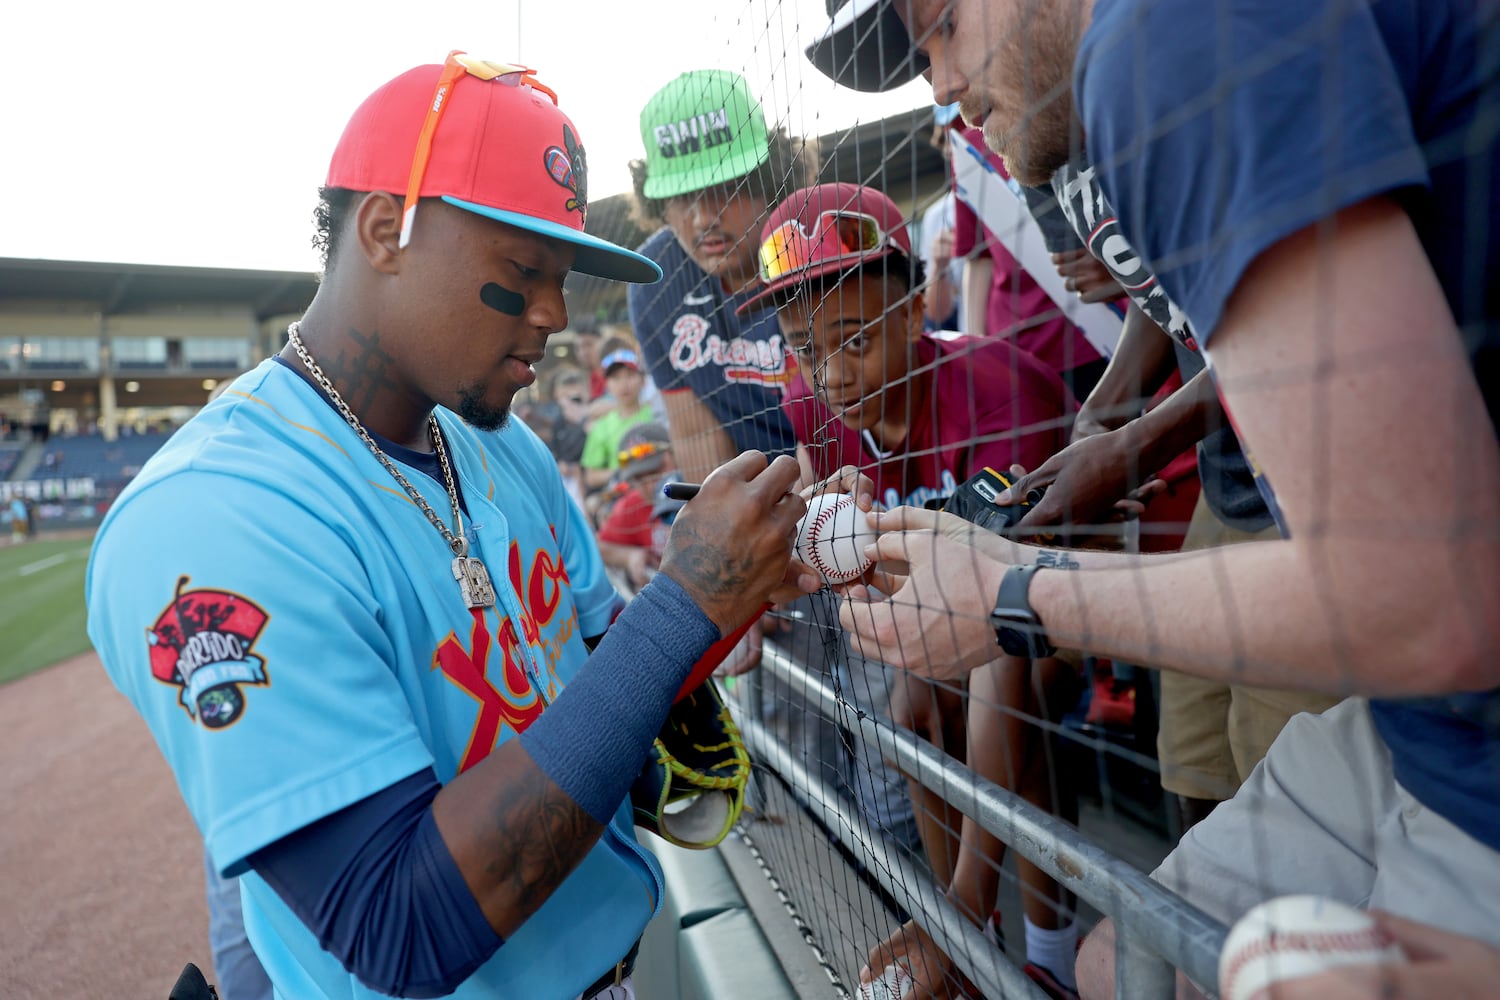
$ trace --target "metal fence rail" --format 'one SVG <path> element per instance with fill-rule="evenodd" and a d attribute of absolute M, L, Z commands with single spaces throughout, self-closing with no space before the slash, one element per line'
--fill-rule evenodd
<path fill-rule="evenodd" d="M 1101 912 L 1115 919 L 1117 931 L 1117 996 L 1136 998 L 1171 997 L 1174 989 L 1175 967 L 1200 984 L 1214 984 L 1226 928 L 1122 859 L 1114 856 L 1068 825 L 982 777 L 912 733 L 855 709 L 768 639 L 760 668 L 806 696 L 808 706 L 876 747 L 883 756 Z M 746 717 L 741 724 L 754 757 L 795 787 L 844 845 L 866 859 L 868 868 L 894 897 L 909 901 L 908 911 L 978 986 L 994 995 L 1037 996 L 1036 987 L 984 939 L 981 931 L 960 915 L 928 877 L 907 860 L 875 847 L 881 840 L 852 809 L 805 768 L 758 720 Z"/>
<path fill-rule="evenodd" d="M 925 930 L 983 991 L 990 996 L 1017 996 L 1046 1000 L 1046 995 L 1014 965 L 1004 959 L 976 926 L 964 918 L 926 874 L 908 859 L 884 846 L 878 834 L 820 779 L 811 774 L 760 721 L 747 717 L 740 722 L 745 744 L 758 764 L 769 767 L 795 788 L 815 814 L 844 846 L 860 857 L 873 877 L 912 914 L 920 916 Z"/>

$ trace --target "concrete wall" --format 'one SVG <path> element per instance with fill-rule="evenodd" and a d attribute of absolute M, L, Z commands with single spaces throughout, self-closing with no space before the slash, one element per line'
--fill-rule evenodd
<path fill-rule="evenodd" d="M 715 850 L 694 851 L 676 847 L 638 829 L 639 840 L 657 856 L 666 875 L 667 889 L 662 910 L 644 934 L 634 977 L 636 993 L 643 1000 L 729 1000 L 753 997 L 757 1000 L 808 1000 L 832 996 L 832 987 L 745 849 L 733 835 Z"/>

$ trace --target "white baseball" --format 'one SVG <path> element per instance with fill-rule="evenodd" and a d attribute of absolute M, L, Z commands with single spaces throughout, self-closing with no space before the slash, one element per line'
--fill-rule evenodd
<path fill-rule="evenodd" d="M 857 993 L 858 1000 L 899 1000 L 915 982 L 906 965 L 898 962 L 885 968 L 881 976 L 870 983 L 860 983 Z"/>
<path fill-rule="evenodd" d="M 1396 965 L 1407 961 L 1400 947 L 1388 938 L 1366 913 L 1330 899 L 1309 895 L 1279 897 L 1254 907 L 1234 925 L 1225 941 L 1219 964 L 1220 994 L 1223 1000 L 1246 1000 L 1275 983 L 1300 978 L 1347 965 Z"/>
<path fill-rule="evenodd" d="M 810 499 L 807 512 L 798 525 L 795 553 L 798 560 L 814 568 L 830 583 L 844 583 L 859 577 L 872 563 L 864 555 L 865 547 L 875 541 L 875 533 L 867 524 L 865 513 L 858 509 L 854 496 L 839 494 L 824 494 Z"/>

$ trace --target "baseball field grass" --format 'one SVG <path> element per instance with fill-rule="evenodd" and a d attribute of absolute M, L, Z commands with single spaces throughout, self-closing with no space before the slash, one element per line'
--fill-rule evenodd
<path fill-rule="evenodd" d="M 92 537 L 45 538 L 0 549 L 0 685 L 90 649 L 85 629 L 84 576 Z"/>

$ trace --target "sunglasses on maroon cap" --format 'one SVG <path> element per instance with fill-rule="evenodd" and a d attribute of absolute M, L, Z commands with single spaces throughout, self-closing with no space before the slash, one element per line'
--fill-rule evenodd
<path fill-rule="evenodd" d="M 893 245 L 890 236 L 876 218 L 866 213 L 843 210 L 826 210 L 818 215 L 810 230 L 795 219 L 789 219 L 763 239 L 759 252 L 760 274 L 763 281 L 770 284 L 813 266 L 848 258 L 857 258 Z"/>

